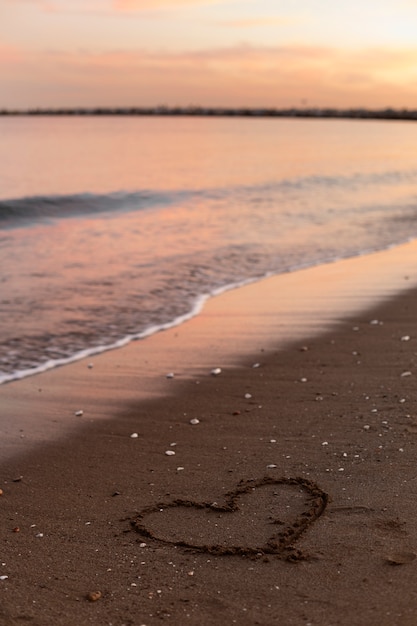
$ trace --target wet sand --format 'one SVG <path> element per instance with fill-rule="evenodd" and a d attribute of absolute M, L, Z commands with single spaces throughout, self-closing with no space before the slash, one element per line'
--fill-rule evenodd
<path fill-rule="evenodd" d="M 0 387 L 2 448 L 1 481 L 2 549 L 0 563 L 0 624 L 72 625 L 97 624 L 264 624 L 415 624 L 417 576 L 417 499 L 415 383 L 416 367 L 417 259 L 415 243 L 390 251 L 269 279 L 212 299 L 201 315 L 180 327 L 93 359 L 93 368 L 85 361 Z M 214 366 L 223 370 L 216 377 L 209 374 Z"/>

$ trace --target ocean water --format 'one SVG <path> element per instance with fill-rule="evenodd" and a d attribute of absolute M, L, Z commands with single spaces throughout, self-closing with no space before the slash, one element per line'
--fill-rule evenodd
<path fill-rule="evenodd" d="M 264 277 L 388 247 L 417 237 L 417 123 L 339 120 L 121 117 L 69 118 L 3 117 L 0 126 L 0 382 L 7 382 L 144 337 L 196 314 L 205 298 L 222 290 Z"/>

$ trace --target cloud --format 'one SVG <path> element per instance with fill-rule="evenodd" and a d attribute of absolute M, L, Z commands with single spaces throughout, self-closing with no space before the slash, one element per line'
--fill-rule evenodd
<path fill-rule="evenodd" d="M 151 10 L 163 8 L 172 8 L 190 6 L 217 4 L 234 1 L 232 0 L 113 0 L 112 4 L 115 9 L 123 12 L 128 11 L 132 12 L 136 11 Z"/>
<path fill-rule="evenodd" d="M 21 50 L 16 46 L 5 44 L 0 44 L 0 65 L 12 65 L 18 63 L 23 59 L 23 55 Z"/>
<path fill-rule="evenodd" d="M 92 13 L 90 12 L 105 13 L 118 12 L 122 13 L 148 11 L 186 7 L 218 4 L 227 2 L 229 3 L 236 2 L 236 0 L 5 0 L 11 4 L 31 4 L 35 5 L 44 12 L 65 13 Z"/>
<path fill-rule="evenodd" d="M 41 10 L 47 11 L 52 10 L 54 6 L 54 0 L 4 0 L 11 5 L 19 5 L 30 4 L 38 6 Z"/>
<path fill-rule="evenodd" d="M 12 5 L 34 5 L 39 8 L 42 12 L 51 13 L 73 13 L 98 11 L 107 13 L 111 5 L 112 0 L 3 0 Z"/>
<path fill-rule="evenodd" d="M 248 28 L 257 27 L 280 26 L 288 26 L 300 21 L 299 18 L 271 17 L 263 17 L 261 18 L 251 18 L 231 20 L 220 20 L 216 22 L 218 25 L 223 26 L 235 28 Z"/>
<path fill-rule="evenodd" d="M 36 101 L 36 105 L 51 106 L 110 106 L 153 105 L 162 103 L 187 105 L 191 103 L 214 106 L 294 106 L 306 98 L 311 105 L 324 106 L 398 106 L 417 107 L 417 48 L 390 49 L 374 48 L 354 50 L 316 46 L 239 46 L 178 52 L 138 50 L 86 51 L 81 50 L 68 52 L 56 50 L 26 53 L 5 47 L 0 48 L 0 59 L 4 56 L 9 62 L 0 65 L 0 80 L 7 85 L 5 78 L 20 85 L 27 85 L 27 98 L 19 105 L 29 106 L 34 92 L 42 92 L 42 99 Z M 5 90 L 11 106 L 19 106 L 18 102 L 12 101 L 13 94 Z"/>

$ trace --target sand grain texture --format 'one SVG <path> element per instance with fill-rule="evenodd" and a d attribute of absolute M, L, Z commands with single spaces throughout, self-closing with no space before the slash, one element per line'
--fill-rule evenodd
<path fill-rule="evenodd" d="M 414 625 L 417 605 L 417 531 L 416 527 L 417 501 L 415 378 L 417 371 L 417 290 L 411 289 L 370 309 L 350 315 L 315 338 L 301 337 L 278 350 L 267 344 L 241 358 L 239 367 L 223 367 L 219 376 L 193 374 L 162 383 L 176 386 L 169 396 L 126 402 L 112 419 L 84 420 L 66 436 L 50 440 L 5 459 L 1 467 L 1 544 L 0 579 L 0 624 L 48 626 L 190 624 L 297 625 Z M 302 525 L 287 544 L 298 558 L 286 560 L 272 542 L 295 523 Z M 8 410 L 21 389 L 39 385 L 42 376 L 4 387 Z M 311 514 L 312 488 L 322 505 Z M 199 518 L 203 503 L 211 520 Z M 158 503 L 168 504 L 168 511 L 156 511 Z M 138 533 L 138 525 L 145 524 L 146 532 Z M 203 548 L 221 545 L 223 551 Z M 102 594 L 93 602 L 88 594 Z"/>

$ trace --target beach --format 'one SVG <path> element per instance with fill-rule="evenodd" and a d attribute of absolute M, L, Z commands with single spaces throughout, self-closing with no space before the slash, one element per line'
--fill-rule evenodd
<path fill-rule="evenodd" d="M 38 626 L 190 624 L 415 625 L 417 563 L 415 453 L 417 422 L 414 403 L 416 370 L 417 246 L 414 242 L 386 251 L 272 277 L 210 299 L 198 316 L 181 325 L 113 351 L 0 386 L 2 451 L 1 482 L 2 549 L 0 567 L 0 624 L 10 625 L 28 622 Z"/>

